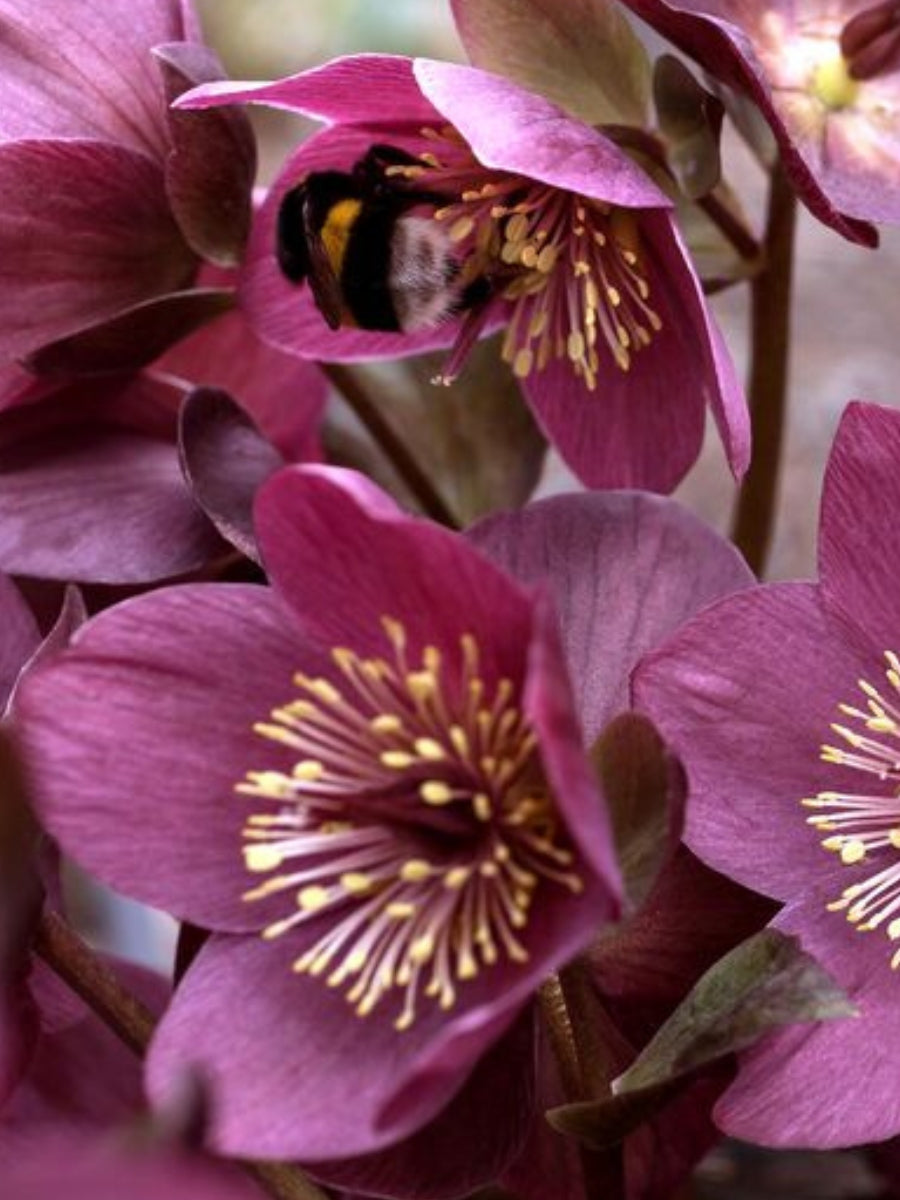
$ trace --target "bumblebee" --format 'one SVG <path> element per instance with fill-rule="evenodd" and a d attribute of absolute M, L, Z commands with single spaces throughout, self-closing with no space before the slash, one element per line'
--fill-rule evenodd
<path fill-rule="evenodd" d="M 307 281 L 318 309 L 331 329 L 352 326 L 371 331 L 407 332 L 429 328 L 471 307 L 485 293 L 483 282 L 463 284 L 448 232 L 430 215 L 410 211 L 447 203 L 445 197 L 397 184 L 386 171 L 390 166 L 415 164 L 416 159 L 392 146 L 374 145 L 350 172 L 331 171 L 313 172 L 283 197 L 277 219 L 277 260 L 285 277 L 296 284 Z"/>

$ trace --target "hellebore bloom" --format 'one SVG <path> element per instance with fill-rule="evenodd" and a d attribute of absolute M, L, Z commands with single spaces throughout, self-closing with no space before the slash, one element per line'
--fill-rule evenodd
<path fill-rule="evenodd" d="M 504 324 L 503 356 L 510 364 L 547 435 L 582 481 L 593 486 L 640 486 L 667 492 L 682 478 L 700 452 L 706 403 L 712 406 L 734 474 L 742 474 L 750 452 L 746 410 L 734 369 L 705 305 L 698 280 L 671 218 L 672 203 L 610 139 L 542 98 L 499 76 L 462 65 L 373 55 L 343 59 L 271 84 L 211 84 L 195 90 L 182 102 L 191 108 L 246 101 L 264 103 L 316 116 L 329 124 L 292 154 L 256 219 L 244 267 L 241 302 L 263 337 L 294 351 L 324 360 L 395 356 L 452 343 L 444 377 L 454 377 L 479 333 Z M 313 172 L 351 170 L 375 144 L 407 158 L 383 169 L 382 189 L 428 197 L 432 232 L 457 286 L 457 316 L 398 334 L 350 327 L 329 330 L 307 287 L 298 288 L 283 276 L 276 258 L 278 214 L 286 194 Z"/>
<path fill-rule="evenodd" d="M 166 589 L 126 602 L 96 618 L 57 674 L 48 668 L 18 710 L 44 816 L 64 849 L 113 885 L 214 931 L 179 987 L 149 1052 L 149 1088 L 158 1099 L 187 1061 L 206 1069 L 217 1091 L 210 1142 L 223 1151 L 320 1163 L 367 1154 L 399 1141 L 439 1114 L 499 1038 L 512 1039 L 526 1077 L 532 1055 L 522 1050 L 521 1019 L 540 980 L 587 944 L 594 929 L 618 912 L 618 879 L 604 811 L 583 748 L 550 611 L 455 535 L 402 514 L 362 476 L 321 468 L 288 468 L 264 486 L 257 504 L 257 534 L 274 587 L 202 584 Z M 484 1134 L 507 1159 L 518 1110 L 484 1103 Z M 61 685 L 81 699 L 60 725 L 44 706 Z"/>
<path fill-rule="evenodd" d="M 87 7 L 75 0 L 49 0 L 36 6 L 25 0 L 2 0 L 0 7 L 0 189 L 3 195 L 0 241 L 5 283 L 0 294 L 0 360 L 21 360 L 51 343 L 112 324 L 112 339 L 139 354 L 143 339 L 168 328 L 172 340 L 217 312 L 220 298 L 204 289 L 189 292 L 201 262 L 236 263 L 249 227 L 256 147 L 242 113 L 197 120 L 169 110 L 169 102 L 189 86 L 222 75 L 214 54 L 199 42 L 199 30 L 189 0 L 140 0 L 127 6 Z"/>
<path fill-rule="evenodd" d="M 740 1073 L 715 1110 L 718 1124 L 729 1134 L 772 1145 L 837 1146 L 886 1139 L 900 1132 L 900 1099 L 896 1087 L 900 1017 L 896 991 L 900 924 L 900 800 L 898 796 L 897 744 L 900 731 L 897 562 L 900 540 L 894 517 L 897 499 L 896 462 L 900 447 L 900 414 L 877 406 L 851 404 L 842 420 L 826 473 L 819 542 L 819 582 L 778 584 L 753 588 L 709 608 L 645 661 L 636 674 L 635 699 L 652 717 L 686 765 L 691 784 L 686 841 L 708 864 L 785 904 L 773 925 L 800 938 L 804 948 L 821 962 L 858 1008 L 858 1018 L 792 1028 L 767 1038 L 742 1056 Z"/>
<path fill-rule="evenodd" d="M 327 391 L 323 375 L 312 365 L 261 343 L 237 311 L 225 312 L 175 346 L 144 371 L 84 377 L 63 376 L 33 380 L 20 371 L 7 372 L 4 403 L 0 405 L 0 569 L 31 577 L 117 584 L 139 584 L 195 571 L 229 552 L 184 479 L 179 458 L 179 409 L 194 387 L 214 385 L 229 391 L 247 414 L 247 423 L 267 452 L 271 469 L 287 460 L 319 458 L 317 430 Z M 219 461 L 217 470 L 226 481 L 241 468 L 236 458 Z"/>
<path fill-rule="evenodd" d="M 731 0 L 625 0 L 626 5 L 699 63 L 714 77 L 752 100 L 772 129 L 786 170 L 799 196 L 816 217 L 851 240 L 874 246 L 878 235 L 868 222 L 895 224 L 900 220 L 900 20 L 896 3 L 870 3 L 865 0 L 782 0 L 757 4 Z"/>
<path fill-rule="evenodd" d="M 150 1053 L 150 1093 L 159 1097 L 178 1064 L 197 1059 L 217 1084 L 212 1144 L 228 1151 L 298 1158 L 326 1181 L 372 1195 L 459 1195 L 501 1172 L 519 1148 L 535 1110 L 530 995 L 544 976 L 579 950 L 616 910 L 617 884 L 603 811 L 580 748 L 625 700 L 627 671 L 638 655 L 696 607 L 750 580 L 734 550 L 673 503 L 639 495 L 561 497 L 485 523 L 471 534 L 486 555 L 440 528 L 406 517 L 362 478 L 325 468 L 292 468 L 267 483 L 257 503 L 257 532 L 275 589 L 214 585 L 167 589 L 123 604 L 94 620 L 58 670 L 49 667 L 26 687 L 17 709 L 24 742 L 32 751 L 42 815 L 66 849 L 109 883 L 215 930 L 177 991 Z M 578 705 L 572 709 L 565 670 L 544 600 L 532 588 L 542 580 L 556 600 Z M 59 688 L 80 698 L 59 720 Z"/>

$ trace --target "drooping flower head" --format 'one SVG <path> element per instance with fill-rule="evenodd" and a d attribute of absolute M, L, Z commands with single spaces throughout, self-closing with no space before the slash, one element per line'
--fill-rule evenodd
<path fill-rule="evenodd" d="M 768 121 L 793 184 L 814 215 L 850 239 L 872 245 L 878 240 L 869 222 L 895 224 L 900 218 L 900 138 L 897 131 L 900 108 L 900 21 L 896 4 L 854 0 L 769 0 L 765 3 L 748 3 L 741 0 L 626 0 L 629 7 L 701 64 L 710 74 L 751 99 Z"/>
<path fill-rule="evenodd" d="M 307 113 L 328 121 L 330 127 L 306 142 L 288 161 L 260 214 L 252 236 L 241 296 L 249 314 L 267 339 L 325 360 L 407 354 L 428 346 L 453 343 L 444 373 L 455 375 L 480 331 L 505 325 L 503 351 L 550 437 L 585 483 L 600 485 L 644 485 L 665 491 L 675 485 L 696 457 L 702 436 L 704 402 L 712 404 L 735 472 L 744 470 L 748 449 L 743 398 L 671 218 L 671 202 L 631 160 L 602 134 L 507 80 L 467 66 L 373 56 L 346 59 L 269 85 L 213 84 L 195 90 L 185 102 L 192 108 L 251 100 Z M 394 305 L 394 333 L 376 332 L 357 319 L 355 328 L 328 329 L 313 292 L 291 285 L 276 262 L 279 214 L 292 191 L 320 172 L 342 172 L 358 186 L 360 170 L 372 172 L 372 155 L 384 157 L 374 186 L 397 202 L 418 202 L 431 226 L 427 268 L 410 268 L 410 281 L 390 285 L 404 299 L 422 285 L 436 254 L 450 279 L 450 320 L 404 328 L 406 304 Z M 320 234 L 333 264 L 351 254 L 344 216 Z M 417 296 L 415 312 L 429 308 Z M 331 323 L 347 323 L 339 311 Z"/>
<path fill-rule="evenodd" d="M 785 904 L 774 925 L 798 937 L 847 992 L 859 1010 L 859 1018 L 788 1030 L 765 1040 L 743 1056 L 738 1078 L 717 1106 L 717 1121 L 730 1134 L 777 1145 L 837 1146 L 887 1138 L 900 1131 L 900 1109 L 896 1089 L 898 1017 L 896 968 L 900 907 L 900 803 L 897 768 L 900 610 L 897 603 L 896 457 L 900 448 L 900 420 L 893 410 L 852 404 L 843 419 L 828 466 L 820 531 L 818 584 L 776 584 L 750 589 L 702 613 L 660 651 L 648 657 L 636 676 L 636 696 L 684 759 L 692 785 L 686 840 L 709 864 Z"/>

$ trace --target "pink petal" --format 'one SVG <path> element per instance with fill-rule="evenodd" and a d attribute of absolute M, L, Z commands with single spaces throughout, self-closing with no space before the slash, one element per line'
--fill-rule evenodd
<path fill-rule="evenodd" d="M 825 477 L 819 544 L 819 565 L 823 591 L 829 602 L 839 606 L 864 628 L 879 650 L 900 650 L 900 600 L 894 567 L 900 558 L 900 532 L 890 503 L 897 486 L 897 463 L 900 456 L 900 415 L 893 409 L 855 402 L 845 410 L 834 442 Z"/>
<path fill-rule="evenodd" d="M 241 899 L 249 884 L 240 849 L 248 802 L 233 791 L 251 766 L 290 770 L 290 754 L 260 741 L 251 726 L 295 693 L 291 675 L 300 666 L 313 671 L 320 660 L 295 631 L 271 592 L 259 586 L 206 584 L 160 590 L 116 606 L 85 626 L 72 648 L 34 671 L 19 686 L 16 710 L 19 734 L 32 762 L 37 806 L 47 827 L 69 855 L 119 891 L 205 927 L 239 930 L 260 928 L 269 918 L 266 903 L 249 904 Z M 78 704 L 63 701 L 77 695 Z"/>
<path fill-rule="evenodd" d="M 158 43 L 179 40 L 184 36 L 182 4 L 173 0 L 139 0 L 126 6 L 83 7 L 68 0 L 44 0 L 36 5 L 26 0 L 2 0 L 0 7 L 0 77 L 3 81 L 3 103 L 0 115 L 0 140 L 9 141 L 25 138 L 93 138 L 111 141 L 160 161 L 165 153 L 167 134 L 163 96 L 149 48 Z M 57 201 L 64 189 L 58 187 L 54 194 Z"/>
<path fill-rule="evenodd" d="M 179 99 L 177 107 L 201 108 L 241 102 L 260 103 L 336 123 L 345 123 L 368 127 L 406 122 L 429 125 L 440 119 L 439 114 L 423 95 L 413 76 L 413 61 L 406 57 L 376 54 L 361 54 L 335 59 L 319 67 L 270 83 L 258 83 L 227 81 L 202 85 Z"/>
<path fill-rule="evenodd" d="M 747 589 L 712 606 L 691 621 L 662 648 L 644 659 L 635 676 L 636 707 L 649 714 L 687 770 L 691 788 L 685 841 L 704 861 L 754 890 L 785 901 L 831 880 L 838 895 L 846 884 L 840 860 L 824 851 L 800 801 L 824 790 L 834 790 L 834 767 L 820 761 L 820 746 L 829 739 L 838 704 L 854 699 L 859 677 L 873 679 L 881 669 L 877 651 L 860 630 L 821 603 L 817 589 L 810 585 L 786 584 Z"/>
<path fill-rule="evenodd" d="M 0 191 L 4 198 L 4 218 L 0 226 L 0 352 L 6 359 L 25 355 L 47 342 L 61 338 L 151 296 L 180 289 L 191 275 L 194 261 L 169 214 L 160 168 L 142 155 L 122 147 L 87 141 L 23 141 L 0 146 Z"/>
<path fill-rule="evenodd" d="M 671 208 L 671 202 L 627 155 L 595 129 L 571 117 L 549 101 L 497 75 L 464 65 L 417 59 L 413 69 L 420 89 L 442 115 L 461 132 L 482 164 L 625 207 Z"/>
<path fill-rule="evenodd" d="M 753 577 L 735 549 L 678 503 L 643 495 L 601 495 L 560 496 L 531 505 L 518 512 L 494 516 L 474 526 L 467 536 L 488 556 L 524 584 L 542 583 L 549 591 L 559 617 L 562 639 L 584 732 L 589 744 L 614 715 L 628 706 L 628 678 L 639 657 L 662 642 L 690 616 L 715 599 L 753 583 Z"/>

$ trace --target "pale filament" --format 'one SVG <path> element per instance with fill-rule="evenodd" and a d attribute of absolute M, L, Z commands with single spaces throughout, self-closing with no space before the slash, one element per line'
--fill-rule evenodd
<path fill-rule="evenodd" d="M 518 705 L 514 682 L 501 677 L 489 687 L 482 675 L 479 646 L 471 633 L 460 636 L 457 655 L 426 645 L 412 663 L 403 624 L 386 616 L 382 622 L 390 652 L 386 657 L 363 658 L 345 647 L 331 651 L 338 682 L 296 674 L 300 697 L 275 710 L 254 728 L 262 737 L 287 747 L 296 756 L 292 771 L 250 770 L 236 791 L 269 802 L 271 810 L 250 815 L 244 831 L 246 867 L 267 877 L 244 896 L 250 901 L 281 894 L 293 895 L 292 910 L 266 928 L 263 937 L 276 938 L 313 920 L 329 927 L 294 963 L 294 971 L 322 977 L 329 987 L 341 988 L 362 1017 L 392 991 L 402 990 L 402 1008 L 394 1023 L 402 1030 L 413 1023 L 420 994 L 449 1010 L 456 1002 L 458 985 L 499 961 L 526 962 L 528 955 L 518 933 L 526 927 L 535 890 L 546 882 L 577 892 L 582 886 L 540 770 L 535 737 Z"/>
<path fill-rule="evenodd" d="M 650 285 L 635 212 L 513 175 L 483 168 L 454 129 L 422 130 L 435 145 L 435 151 L 422 154 L 417 164 L 388 167 L 388 174 L 406 179 L 425 190 L 456 197 L 434 211 L 434 218 L 446 224 L 459 249 L 463 280 L 483 278 L 489 281 L 497 296 L 512 307 L 501 352 L 522 379 L 556 359 L 566 359 L 591 392 L 596 389 L 605 358 L 622 371 L 629 371 L 634 357 L 662 328 L 662 321 L 650 302 Z"/>
<path fill-rule="evenodd" d="M 856 866 L 871 862 L 878 870 L 844 889 L 840 898 L 828 905 L 830 911 L 841 912 L 862 932 L 884 927 L 890 941 L 900 940 L 900 660 L 894 652 L 885 652 L 887 666 L 885 676 L 890 689 L 887 695 L 862 679 L 858 685 L 866 701 L 863 706 L 840 704 L 840 713 L 854 725 L 839 723 L 831 725 L 841 744 L 822 746 L 822 761 L 856 770 L 888 786 L 882 793 L 825 791 L 801 802 L 817 812 L 806 819 L 818 831 L 826 835 L 821 841 L 824 848 L 838 854 L 845 865 Z M 891 957 L 891 967 L 900 969 L 900 948 Z"/>

